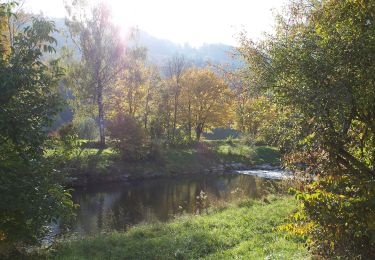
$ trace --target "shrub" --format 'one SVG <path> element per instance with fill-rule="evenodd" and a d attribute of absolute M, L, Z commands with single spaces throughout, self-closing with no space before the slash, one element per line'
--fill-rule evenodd
<path fill-rule="evenodd" d="M 370 176 L 362 176 L 358 174 L 353 174 L 349 171 L 341 166 L 335 163 L 327 152 L 322 150 L 298 155 L 291 155 L 287 157 L 288 162 L 297 165 L 302 163 L 308 166 L 300 169 L 301 173 L 314 170 L 316 175 L 315 180 L 301 185 L 297 188 L 291 190 L 301 203 L 300 211 L 293 215 L 293 224 L 284 226 L 283 228 L 294 233 L 308 237 L 308 241 L 309 247 L 313 252 L 317 252 L 321 255 L 328 258 L 332 256 L 355 259 L 374 259 L 375 255 L 374 249 L 375 245 L 375 222 L 374 199 L 375 195 L 374 182 L 374 178 Z M 298 166 L 294 166 L 295 171 L 299 172 Z"/>
<path fill-rule="evenodd" d="M 74 125 L 70 123 L 61 126 L 58 131 L 58 137 L 61 142 L 62 146 L 63 146 L 64 150 L 70 150 L 74 148 L 77 138 L 77 134 L 75 128 L 72 126 Z"/>
<path fill-rule="evenodd" d="M 234 145 L 234 137 L 231 135 L 229 135 L 226 139 L 226 141 L 225 139 L 226 144 L 231 145 L 231 146 Z"/>
<path fill-rule="evenodd" d="M 150 159 L 155 161 L 159 163 L 157 164 L 164 164 L 166 161 L 165 154 L 163 151 L 164 145 L 161 139 L 153 139 L 150 144 L 150 150 L 149 157 Z"/>
<path fill-rule="evenodd" d="M 95 120 L 93 118 L 89 117 L 85 117 L 83 118 L 79 118 L 74 120 L 74 125 L 77 131 L 79 138 L 91 140 L 98 138 L 99 133 L 97 124 Z"/>
<path fill-rule="evenodd" d="M 147 155 L 149 145 L 144 131 L 142 127 L 140 127 L 136 120 L 132 116 L 117 114 L 108 124 L 107 128 L 109 132 L 114 148 L 118 150 L 123 160 L 130 161 L 135 161 L 145 159 Z"/>

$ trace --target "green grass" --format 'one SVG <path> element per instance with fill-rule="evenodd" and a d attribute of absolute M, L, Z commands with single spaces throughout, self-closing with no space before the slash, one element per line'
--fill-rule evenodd
<path fill-rule="evenodd" d="M 215 140 L 213 141 L 206 141 L 187 147 L 174 147 L 164 148 L 161 152 L 162 156 L 157 160 L 146 160 L 131 162 L 126 162 L 122 161 L 116 151 L 110 148 L 102 150 L 92 148 L 84 149 L 77 149 L 68 155 L 64 160 L 68 166 L 68 170 L 64 170 L 79 183 L 85 183 L 87 178 L 90 182 L 113 180 L 125 174 L 135 178 L 143 178 L 184 174 L 197 174 L 202 173 L 205 169 L 214 168 L 219 165 L 234 163 L 241 163 L 248 166 L 265 163 L 280 164 L 280 153 L 276 148 L 265 146 L 249 146 L 238 140 L 233 140 L 230 142 L 223 140 Z M 46 151 L 46 156 L 52 155 L 53 150 Z"/>
<path fill-rule="evenodd" d="M 233 141 L 231 144 L 223 140 L 215 140 L 213 141 L 205 141 L 193 147 L 181 148 L 170 148 L 165 151 L 165 168 L 166 172 L 178 173 L 181 172 L 199 172 L 212 166 L 217 166 L 218 164 L 237 163 L 241 163 L 245 165 L 252 165 L 268 163 L 275 164 L 280 164 L 280 154 L 276 147 L 262 146 L 251 146 L 244 144 L 237 140 Z"/>
<path fill-rule="evenodd" d="M 294 199 L 290 197 L 274 197 L 269 197 L 270 204 L 260 201 L 247 201 L 219 209 L 213 209 L 208 215 L 194 216 L 186 216 L 178 218 L 169 223 L 160 224 L 135 226 L 125 233 L 114 233 L 85 238 L 81 240 L 63 242 L 57 245 L 56 251 L 50 256 L 55 259 L 306 259 L 308 255 L 301 239 L 287 237 L 277 229 L 296 208 Z"/>
<path fill-rule="evenodd" d="M 218 141 L 207 141 L 207 143 L 211 145 L 216 152 L 218 158 L 226 162 L 238 162 L 246 164 L 261 164 L 265 163 L 278 164 L 280 163 L 280 153 L 277 148 L 268 146 L 252 146 L 245 144 L 238 140 L 234 140 L 230 142 L 220 140 Z"/>

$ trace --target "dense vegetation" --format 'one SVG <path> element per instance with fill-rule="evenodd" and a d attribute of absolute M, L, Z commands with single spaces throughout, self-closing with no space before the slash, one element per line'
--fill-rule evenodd
<path fill-rule="evenodd" d="M 293 1 L 285 15 L 278 18 L 276 35 L 261 43 L 255 44 L 243 38 L 242 53 L 247 60 L 254 80 L 267 91 L 271 92 L 277 105 L 288 114 L 289 128 L 283 137 L 288 139 L 286 164 L 297 172 L 316 177 L 316 181 L 302 185 L 295 191 L 297 197 L 301 202 L 301 209 L 294 217 L 296 223 L 285 228 L 307 236 L 312 251 L 325 257 L 374 258 L 375 188 L 374 170 L 375 164 L 375 106 L 374 64 L 375 58 L 375 19 L 374 15 L 375 5 L 372 1 L 332 1 Z"/>
<path fill-rule="evenodd" d="M 63 185 L 72 177 L 80 177 L 79 173 L 104 175 L 117 167 L 144 174 L 147 167 L 171 173 L 184 171 L 198 172 L 214 165 L 237 162 L 249 165 L 261 162 L 279 163 L 279 153 L 266 145 L 278 146 L 283 154 L 283 163 L 298 176 L 292 190 L 300 202 L 299 210 L 287 224 L 282 219 L 294 209 L 289 197 L 273 201 L 270 205 L 244 204 L 205 216 L 152 227 L 137 227 L 124 234 L 116 234 L 62 244 L 56 257 L 115 257 L 117 253 L 141 258 L 152 252 L 161 256 L 190 258 L 207 257 L 273 257 L 305 257 L 305 252 L 297 240 L 283 238 L 277 227 L 307 239 L 308 248 L 314 254 L 324 258 L 346 258 L 371 259 L 375 257 L 375 84 L 375 2 L 362 0 L 291 0 L 285 12 L 276 17 L 276 32 L 255 43 L 244 34 L 240 38 L 239 56 L 244 65 L 239 68 L 210 64 L 200 67 L 177 53 L 161 66 L 148 62 L 146 49 L 138 44 L 136 32 L 132 32 L 126 41 L 120 37 L 119 28 L 112 22 L 110 9 L 103 3 L 87 8 L 84 1 L 67 1 L 66 25 L 69 31 L 67 42 L 76 46 L 72 49 L 66 47 L 55 53 L 56 40 L 51 36 L 58 33 L 53 22 L 21 12 L 14 15 L 16 2 L 0 3 L 0 228 L 0 256 L 8 257 L 32 244 L 38 244 L 45 233 L 47 225 L 53 221 L 71 219 L 73 207 L 69 192 Z M 204 134 L 216 128 L 235 129 L 242 140 L 204 141 Z M 60 123 L 55 119 L 64 109 L 73 113 L 71 122 Z M 262 243 L 269 238 L 277 244 Z M 253 245 L 257 250 L 248 250 Z"/>
<path fill-rule="evenodd" d="M 53 162 L 45 159 L 42 147 L 47 138 L 47 128 L 58 111 L 61 102 L 55 88 L 62 73 L 61 69 L 56 61 L 52 61 L 48 64 L 42 63 L 41 58 L 44 51 L 51 51 L 54 39 L 49 36 L 54 29 L 53 24 L 43 19 L 32 19 L 30 27 L 26 28 L 12 38 L 2 42 L 2 50 L 0 64 L 0 89 L 1 93 L 0 102 L 0 192 L 0 252 L 14 251 L 14 247 L 29 243 L 34 243 L 45 231 L 45 225 L 62 217 L 70 215 L 73 205 L 67 192 L 61 185 L 61 177 L 54 167 Z M 1 16 L 4 20 L 11 15 L 3 5 L 0 5 Z"/>

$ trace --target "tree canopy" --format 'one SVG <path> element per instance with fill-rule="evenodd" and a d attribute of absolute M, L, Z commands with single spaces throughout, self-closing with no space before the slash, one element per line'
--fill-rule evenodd
<path fill-rule="evenodd" d="M 259 85 L 271 91 L 275 100 L 280 106 L 294 111 L 302 120 L 296 121 L 299 129 L 295 134 L 295 142 L 290 150 L 289 165 L 297 171 L 318 176 L 318 180 L 302 188 L 298 193 L 304 206 L 296 219 L 303 222 L 302 231 L 309 235 L 313 249 L 328 257 L 335 255 L 373 257 L 374 240 L 372 236 L 373 228 L 372 221 L 375 215 L 373 200 L 374 193 L 375 133 L 375 87 L 374 83 L 375 37 L 374 3 L 370 1 L 328 0 L 326 1 L 293 1 L 285 15 L 277 18 L 277 34 L 260 43 L 255 43 L 243 38 L 241 50 L 254 77 Z M 301 161 L 305 167 L 297 168 Z"/>

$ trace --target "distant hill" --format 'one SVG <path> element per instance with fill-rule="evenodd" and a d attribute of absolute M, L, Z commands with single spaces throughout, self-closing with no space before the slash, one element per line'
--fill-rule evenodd
<path fill-rule="evenodd" d="M 205 44 L 199 48 L 195 48 L 187 44 L 181 45 L 168 40 L 157 38 L 144 31 L 139 31 L 139 35 L 137 41 L 137 45 L 147 48 L 148 60 L 149 62 L 160 66 L 164 65 L 166 61 L 176 54 L 183 55 L 187 60 L 195 65 L 200 67 L 204 66 L 208 63 L 215 64 L 228 64 L 232 67 L 238 67 L 240 63 L 234 60 L 230 57 L 230 53 L 235 52 L 235 47 L 228 45 L 219 43 L 215 44 Z M 66 36 L 68 35 L 64 20 L 64 18 L 55 18 L 54 21 L 59 32 L 54 34 L 54 36 L 58 42 L 57 51 L 63 46 L 67 44 L 70 48 L 75 48 L 75 47 L 71 40 L 67 39 Z"/>
<path fill-rule="evenodd" d="M 171 41 L 157 38 L 143 31 L 140 31 L 139 41 L 139 45 L 147 48 L 148 52 L 148 58 L 150 62 L 155 64 L 160 65 L 164 64 L 168 59 L 174 55 L 178 54 L 182 54 L 186 59 L 190 61 L 194 64 L 198 66 L 205 66 L 208 62 L 212 64 L 229 64 L 235 67 L 239 65 L 238 61 L 234 61 L 229 55 L 235 51 L 235 48 L 233 46 L 217 43 L 219 44 L 205 44 L 199 48 L 195 48 L 186 43 L 187 44 L 182 45 L 174 43 Z"/>

